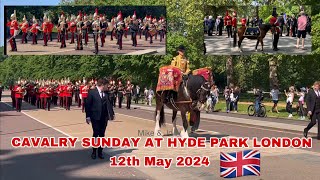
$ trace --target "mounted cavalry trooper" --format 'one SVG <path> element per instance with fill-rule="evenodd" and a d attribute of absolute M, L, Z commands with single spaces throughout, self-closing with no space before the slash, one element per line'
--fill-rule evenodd
<path fill-rule="evenodd" d="M 183 86 L 186 86 L 186 82 L 188 78 L 188 76 L 191 72 L 191 71 L 189 67 L 189 62 L 185 56 L 185 47 L 182 45 L 180 45 L 178 49 L 178 55 L 176 57 L 175 56 L 171 62 L 171 66 L 172 66 L 176 67 L 180 69 L 183 75 L 182 76 L 183 82 Z M 174 94 L 175 93 L 169 92 L 165 100 L 166 102 L 170 102 L 171 99 L 175 99 Z"/>

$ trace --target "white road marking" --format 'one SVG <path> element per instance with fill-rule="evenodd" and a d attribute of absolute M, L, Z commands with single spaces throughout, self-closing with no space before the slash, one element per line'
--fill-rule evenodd
<path fill-rule="evenodd" d="M 52 126 L 44 122 L 43 122 L 40 120 L 30 115 L 25 112 L 21 111 L 21 113 L 27 116 L 32 119 L 36 120 L 38 122 L 51 128 L 67 136 L 68 137 L 74 137 L 70 135 Z M 12 108 L 13 107 L 5 102 L 3 102 L 4 104 Z"/>

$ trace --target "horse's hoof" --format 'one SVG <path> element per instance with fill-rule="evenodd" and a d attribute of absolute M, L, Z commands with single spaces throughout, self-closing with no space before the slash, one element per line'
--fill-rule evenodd
<path fill-rule="evenodd" d="M 256 52 L 259 52 L 257 51 L 259 50 L 255 49 Z"/>
<path fill-rule="evenodd" d="M 173 133 L 172 131 L 173 136 L 179 136 L 180 134 L 180 133 L 177 128 L 173 128 Z"/>
<path fill-rule="evenodd" d="M 189 138 L 189 136 L 187 131 L 181 131 L 181 138 Z"/>

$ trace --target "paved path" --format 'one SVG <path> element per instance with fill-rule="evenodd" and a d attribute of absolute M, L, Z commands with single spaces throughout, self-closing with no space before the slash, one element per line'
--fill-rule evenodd
<path fill-rule="evenodd" d="M 233 39 L 227 37 L 226 33 L 221 36 L 212 35 L 214 36 L 208 36 L 206 33 L 204 36 L 206 47 L 207 55 L 242 55 L 261 54 L 261 43 L 258 47 L 258 52 L 255 52 L 256 40 L 250 40 L 245 38 L 242 43 L 242 51 L 244 52 L 240 53 L 237 47 L 233 49 Z M 272 50 L 272 36 L 269 32 L 264 39 L 264 53 L 269 54 L 287 54 L 294 55 L 292 54 L 302 55 L 311 54 L 312 49 L 311 36 L 307 35 L 305 42 L 305 50 L 297 49 L 295 48 L 297 39 L 294 37 L 281 36 L 279 40 L 278 47 L 280 50 L 276 52 Z"/>
<path fill-rule="evenodd" d="M 71 40 L 69 36 L 69 40 L 66 41 L 66 48 L 60 49 L 61 44 L 56 41 L 58 40 L 54 38 L 52 42 L 48 41 L 48 46 L 43 46 L 43 40 L 38 40 L 38 45 L 32 45 L 32 41 L 28 41 L 28 44 L 21 44 L 21 40 L 17 38 L 17 44 L 18 52 L 10 52 L 11 48 L 9 43 L 7 43 L 7 54 L 10 55 L 94 55 L 94 46 L 92 37 L 89 38 L 89 42 L 87 46 L 84 46 L 84 50 L 75 50 L 76 44 L 70 44 Z M 116 46 L 117 40 L 115 37 L 113 41 L 110 40 L 110 34 L 106 38 L 106 42 L 104 47 L 100 47 L 101 43 L 100 39 L 98 40 L 99 48 L 99 55 L 116 55 L 120 54 L 125 55 L 135 55 L 148 54 L 165 55 L 166 53 L 165 49 L 166 45 L 166 38 L 160 43 L 159 35 L 156 41 L 153 37 L 153 43 L 151 44 L 142 37 L 142 39 L 137 38 L 137 43 L 138 43 L 137 47 L 132 47 L 131 35 L 128 35 L 127 38 L 123 37 L 123 49 L 120 51 L 117 44 Z"/>
<path fill-rule="evenodd" d="M 110 168 L 108 160 L 96 160 L 94 161 L 90 159 L 90 150 L 79 147 L 72 149 L 12 149 L 8 140 L 15 136 L 66 136 L 83 137 L 92 135 L 91 127 L 84 122 L 84 115 L 78 107 L 72 107 L 71 111 L 66 111 L 57 107 L 53 108 L 50 112 L 37 109 L 27 104 L 23 103 L 23 110 L 21 114 L 14 111 L 7 105 L 0 103 L 1 142 L 1 153 L 0 157 L 2 165 L 2 171 L 1 175 L 5 179 L 16 179 L 20 178 L 35 179 L 42 179 L 49 176 L 53 179 L 127 179 L 135 178 L 142 179 L 223 179 L 219 177 L 219 151 L 230 152 L 242 150 L 238 148 L 229 149 L 207 148 L 200 149 L 188 148 L 171 149 L 164 147 L 157 149 L 140 147 L 135 149 L 126 148 L 122 149 L 108 148 L 104 151 L 108 157 L 112 156 L 127 155 L 135 155 L 140 158 L 147 155 L 154 155 L 159 157 L 174 158 L 178 155 L 209 156 L 211 164 L 210 167 L 192 168 L 180 168 L 173 166 L 170 169 L 137 167 L 133 168 Z M 262 158 L 261 167 L 261 177 L 243 177 L 238 179 L 261 179 L 265 180 L 282 179 L 307 179 L 309 180 L 318 179 L 318 171 L 320 164 L 320 145 L 319 141 L 313 140 L 313 148 L 309 149 L 276 149 L 272 148 L 260 149 Z M 200 129 L 202 129 L 193 136 L 198 137 L 259 137 L 301 137 L 301 133 L 269 128 L 263 128 L 249 125 L 224 122 L 206 117 L 201 121 Z M 106 135 L 110 137 L 123 137 L 138 136 L 138 130 L 154 131 L 154 114 L 152 109 L 146 109 L 140 106 L 129 110 L 115 108 L 117 120 L 109 122 Z M 171 136 L 170 131 L 172 128 L 171 123 L 169 123 L 161 130 L 166 135 L 163 137 Z M 9 96 L 5 94 L 3 101 L 10 103 Z M 16 173 L 16 169 L 25 169 L 24 173 Z M 181 121 L 178 117 L 178 124 L 181 125 Z M 171 119 L 168 113 L 166 119 Z M 145 135 L 142 139 L 146 139 Z"/>

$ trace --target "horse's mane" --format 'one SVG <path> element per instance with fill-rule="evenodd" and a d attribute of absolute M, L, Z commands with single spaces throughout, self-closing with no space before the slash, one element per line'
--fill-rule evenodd
<path fill-rule="evenodd" d="M 196 93 L 201 86 L 205 81 L 204 77 L 200 75 L 189 75 L 189 77 L 187 83 L 187 87 L 189 91 L 191 98 L 194 99 L 197 97 Z"/>

